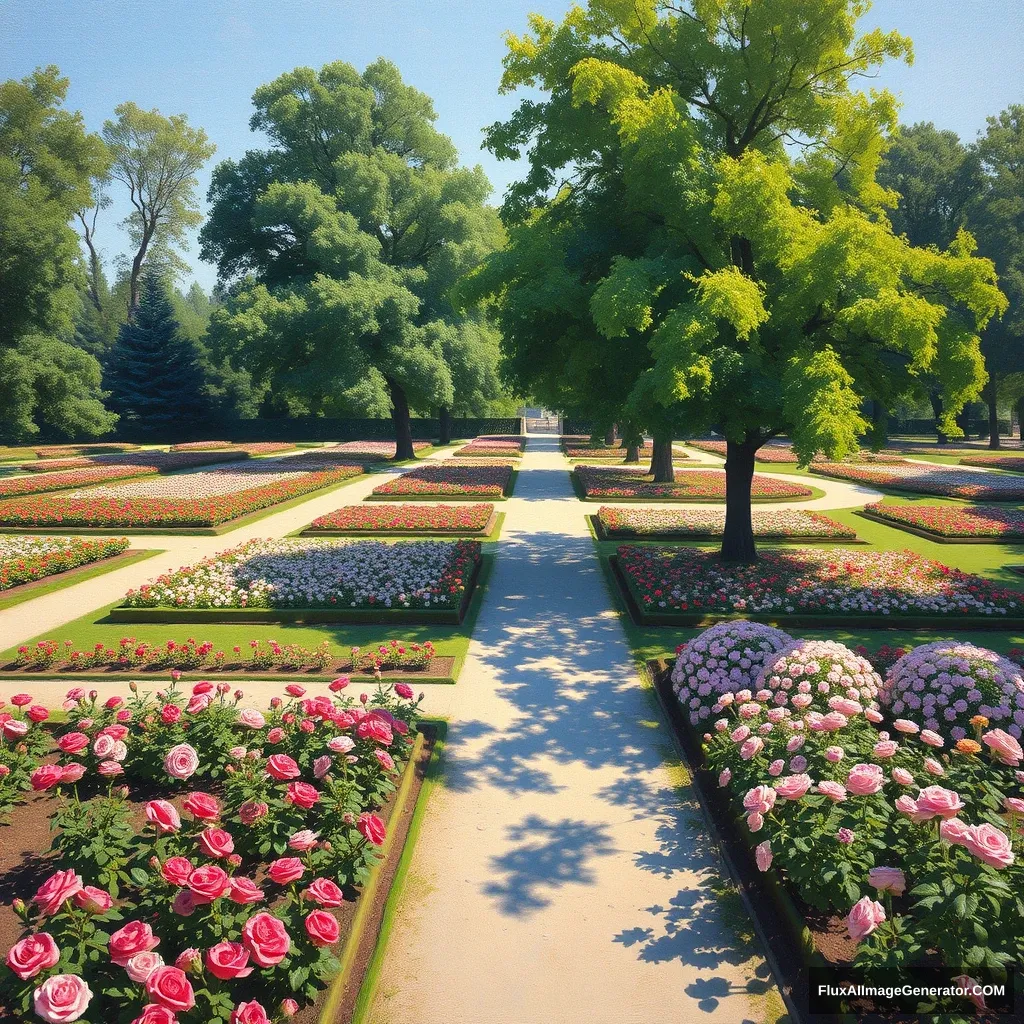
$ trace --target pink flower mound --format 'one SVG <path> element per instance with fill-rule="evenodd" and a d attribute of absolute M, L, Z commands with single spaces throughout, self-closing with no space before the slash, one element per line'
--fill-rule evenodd
<path fill-rule="evenodd" d="M 792 709 L 794 716 L 799 717 L 810 711 L 825 715 L 826 728 L 841 728 L 847 720 L 869 709 L 877 708 L 876 698 L 883 682 L 869 662 L 842 644 L 833 641 L 799 640 L 772 660 L 767 661 L 755 683 L 755 688 L 772 691 L 771 703 L 776 707 Z"/>
<path fill-rule="evenodd" d="M 783 631 L 768 625 L 749 621 L 721 622 L 704 631 L 687 644 L 677 659 L 672 675 L 673 686 L 679 700 L 687 709 L 691 723 L 696 725 L 708 718 L 721 695 L 751 688 L 765 663 L 780 651 L 793 644 L 793 639 Z"/>
<path fill-rule="evenodd" d="M 1024 677 L 1019 666 L 992 651 L 969 644 L 946 640 L 916 647 L 897 661 L 889 671 L 879 699 L 896 717 L 907 716 L 919 720 L 924 727 L 954 742 L 973 735 L 969 720 L 976 715 L 982 715 L 1017 739 L 1024 735 Z"/>

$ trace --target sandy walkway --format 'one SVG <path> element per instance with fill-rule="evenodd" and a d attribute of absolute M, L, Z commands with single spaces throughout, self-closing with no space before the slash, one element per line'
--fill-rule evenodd
<path fill-rule="evenodd" d="M 642 687 L 585 525 L 584 515 L 594 509 L 575 500 L 555 436 L 533 436 L 507 517 L 499 555 L 460 682 L 449 690 L 451 718 L 444 785 L 431 798 L 370 1020 L 375 1024 L 396 1024 L 410 1017 L 464 1024 L 545 1024 L 580 1020 L 600 1024 L 694 1020 L 711 1011 L 722 1021 L 773 1020 L 764 993 L 771 991 L 762 958 L 727 928 L 709 883 L 716 877 L 713 851 L 671 761 L 671 744 L 651 693 Z"/>

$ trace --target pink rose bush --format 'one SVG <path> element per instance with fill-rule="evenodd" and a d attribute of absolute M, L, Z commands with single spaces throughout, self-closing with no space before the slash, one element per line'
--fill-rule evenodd
<path fill-rule="evenodd" d="M 692 725 L 699 725 L 712 715 L 712 709 L 726 693 L 734 696 L 741 691 L 752 691 L 764 665 L 783 649 L 792 646 L 792 638 L 784 632 L 765 624 L 742 621 L 720 623 L 702 632 L 680 651 L 672 672 L 673 689 L 687 712 Z"/>
<path fill-rule="evenodd" d="M 14 905 L 24 927 L 0 969 L 0 1015 L 54 1022 L 112 1020 L 165 1024 L 201 1024 L 215 1018 L 245 1023 L 276 1020 L 313 1000 L 339 967 L 334 951 L 342 936 L 335 910 L 352 898 L 387 837 L 387 822 L 378 814 L 408 760 L 418 704 L 409 689 L 378 684 L 374 694 L 311 695 L 295 683 L 265 711 L 245 707 L 229 685 L 202 681 L 183 694 L 173 684 L 151 696 L 132 688 L 130 697 L 101 701 L 77 687 L 68 693 L 68 722 L 56 735 L 57 763 L 45 763 L 47 787 L 57 794 L 49 876 Z M 167 790 L 132 809 L 129 788 L 138 781 Z M 17 695 L 18 723 L 33 699 Z M 119 766 L 115 776 L 103 768 L 108 762 Z"/>
<path fill-rule="evenodd" d="M 998 977 L 1024 953 L 1024 934 L 1016 894 L 1024 890 L 1024 751 L 1015 736 L 980 711 L 982 701 L 972 701 L 964 736 L 954 739 L 949 728 L 921 719 L 923 707 L 897 706 L 866 661 L 837 644 L 802 640 L 773 657 L 744 695 L 724 692 L 710 708 L 709 722 L 696 721 L 713 787 L 726 794 L 760 871 L 775 873 L 800 902 L 843 921 L 858 950 L 853 969 L 869 981 L 916 969 L 915 962 L 937 956 L 948 976 Z M 939 657 L 927 648 L 961 649 L 963 644 L 928 644 L 921 664 L 932 664 Z M 992 681 L 1001 658 L 975 660 Z M 952 666 L 918 677 L 929 681 Z M 906 686 L 901 693 L 936 692 Z M 882 690 L 881 709 L 874 701 Z"/>
<path fill-rule="evenodd" d="M 897 661 L 888 673 L 880 698 L 896 718 L 906 715 L 919 719 L 924 727 L 954 742 L 972 734 L 971 718 L 980 714 L 1018 739 L 1024 734 L 1024 673 L 1019 666 L 992 651 L 966 643 L 939 641 L 914 648 Z"/>
<path fill-rule="evenodd" d="M 38 791 L 51 788 L 61 781 L 63 773 L 51 765 L 42 765 L 41 761 L 50 749 L 51 741 L 44 724 L 50 716 L 47 710 L 36 704 L 30 694 L 13 694 L 8 702 L 0 700 L 0 821 L 5 819 L 14 805 L 30 790 Z"/>

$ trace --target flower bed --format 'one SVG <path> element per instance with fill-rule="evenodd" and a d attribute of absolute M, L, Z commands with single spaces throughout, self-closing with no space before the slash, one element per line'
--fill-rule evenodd
<path fill-rule="evenodd" d="M 525 437 L 496 436 L 481 436 L 474 439 L 468 444 L 456 450 L 455 455 L 459 457 L 501 457 L 520 458 L 525 449 Z"/>
<path fill-rule="evenodd" d="M 938 465 L 928 465 L 907 463 L 903 465 L 877 466 L 831 463 L 823 463 L 812 466 L 812 472 L 829 477 L 848 480 L 885 489 L 985 501 L 1024 501 L 1024 479 Z"/>
<path fill-rule="evenodd" d="M 109 453 L 126 452 L 139 450 L 141 446 L 135 443 L 119 442 L 100 442 L 92 443 L 42 446 L 33 450 L 38 459 L 62 458 L 67 456 L 90 455 Z"/>
<path fill-rule="evenodd" d="M 596 516 L 599 535 L 603 538 L 682 539 L 719 537 L 724 531 L 725 511 L 703 509 L 651 509 L 617 508 L 602 506 Z M 768 539 L 818 539 L 851 541 L 857 538 L 854 530 L 821 513 L 804 510 L 771 510 L 757 509 L 751 512 L 755 536 Z"/>
<path fill-rule="evenodd" d="M 487 534 L 493 526 L 495 505 L 488 503 L 470 505 L 374 504 L 349 505 L 315 519 L 303 533 L 373 534 L 386 533 L 409 534 L 468 533 Z"/>
<path fill-rule="evenodd" d="M 626 450 L 620 442 L 610 446 L 598 443 L 591 443 L 586 436 L 563 436 L 560 442 L 562 450 L 566 457 L 573 460 L 590 459 L 598 459 L 621 460 L 625 458 Z M 639 459 L 651 459 L 653 452 L 653 445 L 648 441 L 638 446 Z M 674 449 L 673 458 L 678 459 L 687 457 L 684 452 Z"/>
<path fill-rule="evenodd" d="M 243 447 L 235 447 L 223 450 L 170 452 L 151 450 L 104 456 L 64 459 L 49 463 L 27 463 L 21 468 L 34 472 L 47 473 L 84 466 L 101 467 L 137 467 L 151 474 L 168 473 L 221 463 L 239 461 L 254 455 L 268 453 L 252 450 L 260 446 L 250 445 Z M 278 446 L 286 449 L 290 446 Z M 129 476 L 138 474 L 124 474 Z"/>
<path fill-rule="evenodd" d="M 162 476 L 137 481 L 92 487 L 86 490 L 68 492 L 66 496 L 73 498 L 97 498 L 102 497 L 122 499 L 151 498 L 197 499 L 221 496 L 253 488 L 296 479 L 303 475 L 303 469 L 290 470 L 285 468 L 286 464 L 277 460 L 268 460 L 235 467 Z"/>
<path fill-rule="evenodd" d="M 0 1001 L 9 1017 L 55 1021 L 135 1019 L 146 1024 L 207 1024 L 211 1021 L 260 1024 L 310 1008 L 340 967 L 336 954 L 352 923 L 351 904 L 376 863 L 391 829 L 386 810 L 413 750 L 418 703 L 407 686 L 381 687 L 363 703 L 344 694 L 340 680 L 336 695 L 307 698 L 301 686 L 290 685 L 266 712 L 242 704 L 245 695 L 225 684 L 197 683 L 190 696 L 170 688 L 153 697 L 136 695 L 99 704 L 79 688 L 68 693 L 74 721 L 58 736 L 59 761 L 32 770 L 31 788 L 58 796 L 44 803 L 55 828 L 42 885 L 30 885 L 14 903 L 22 930 L 0 970 Z M 155 790 L 154 798 L 131 804 L 124 782 Z"/>
<path fill-rule="evenodd" d="M 177 443 L 170 446 L 169 450 L 173 452 L 184 451 L 201 451 L 222 449 L 232 447 L 232 442 L 221 440 L 211 440 L 207 441 L 197 441 Z"/>
<path fill-rule="evenodd" d="M 152 466 L 100 466 L 62 471 L 49 472 L 30 477 L 14 477 L 0 480 L 0 499 L 14 498 L 44 492 L 64 490 L 133 477 L 152 475 L 155 471 Z"/>
<path fill-rule="evenodd" d="M 961 465 L 992 469 L 1000 469 L 1013 472 L 1024 472 L 1024 453 L 1017 455 L 987 455 L 983 454 L 966 456 L 959 460 Z"/>
<path fill-rule="evenodd" d="M 68 537 L 0 537 L 0 592 L 93 562 L 112 557 L 126 550 L 129 543 L 127 538 L 113 538 L 91 539 Z"/>
<path fill-rule="evenodd" d="M 343 453 L 350 457 L 370 458 L 382 460 L 395 458 L 397 451 L 396 443 L 392 441 L 349 441 L 337 445 L 329 451 Z M 430 441 L 414 441 L 412 445 L 414 451 L 421 451 L 432 446 Z"/>
<path fill-rule="evenodd" d="M 1024 510 L 990 505 L 943 506 L 897 505 L 876 503 L 863 508 L 863 514 L 900 527 L 911 527 L 913 531 L 943 539 L 971 539 L 1016 540 L 1024 539 Z"/>
<path fill-rule="evenodd" d="M 71 674 L 153 671 L 213 671 L 250 678 L 256 675 L 294 671 L 338 674 L 344 672 L 366 675 L 376 672 L 450 672 L 454 658 L 437 656 L 432 642 L 398 641 L 349 648 L 348 654 L 335 653 L 326 640 L 314 648 L 262 639 L 253 639 L 225 650 L 208 641 L 200 641 L 190 637 L 183 641 L 148 642 L 132 636 L 123 636 L 115 647 L 101 642 L 79 649 L 70 641 L 45 640 L 19 647 L 15 661 L 3 669 L 25 670 L 33 674 L 65 672 Z"/>
<path fill-rule="evenodd" d="M 826 972 L 818 980 L 885 983 L 904 976 L 941 983 L 997 980 L 1008 965 L 1017 963 L 1024 935 L 1014 895 L 1024 880 L 1024 865 L 1013 850 L 1024 804 L 1020 767 L 1024 754 L 1015 738 L 979 716 L 966 737 L 953 745 L 912 717 L 887 719 L 864 694 L 855 654 L 834 645 L 836 658 L 850 666 L 848 687 L 839 670 L 829 693 L 822 693 L 802 672 L 792 672 L 791 655 L 779 655 L 788 672 L 774 691 L 769 685 L 778 665 L 766 664 L 748 689 L 722 694 L 709 709 L 713 724 L 681 725 L 702 794 L 734 856 L 740 854 L 758 915 L 772 905 L 789 908 L 798 916 L 787 938 L 791 948 L 777 950 L 780 961 L 795 955 L 803 963 L 810 940 L 812 966 Z M 825 698 L 826 711 L 795 699 L 801 693 Z M 954 1012 L 970 1002 L 955 1000 L 943 1006 Z M 663 695 L 670 684 L 666 673 L 658 681 Z M 780 691 L 794 695 L 782 704 L 776 699 Z M 827 950 L 827 962 L 812 950 Z M 781 883 L 781 897 L 770 885 Z"/>
<path fill-rule="evenodd" d="M 305 494 L 339 483 L 362 473 L 362 466 L 346 466 L 320 472 L 311 472 L 227 494 L 202 498 L 127 498 L 51 495 L 0 502 L 0 525 L 11 527 L 45 527 L 105 529 L 116 527 L 130 529 L 177 529 L 210 528 Z"/>
<path fill-rule="evenodd" d="M 756 454 L 756 461 L 769 463 L 797 465 L 798 457 L 789 444 L 772 444 L 768 443 L 761 447 Z M 727 453 L 727 443 L 723 441 L 715 441 L 691 440 L 684 442 L 690 447 L 725 458 Z"/>
<path fill-rule="evenodd" d="M 632 469 L 579 465 L 572 469 L 584 500 L 611 498 L 626 500 L 660 500 L 725 501 L 725 470 L 675 470 L 675 483 L 656 483 L 641 469 Z M 753 501 L 771 501 L 809 498 L 813 496 L 812 490 L 805 485 L 787 480 L 776 479 L 754 474 L 751 491 Z"/>
<path fill-rule="evenodd" d="M 416 496 L 421 498 L 430 496 L 468 498 L 483 497 L 501 501 L 509 493 L 512 482 L 513 466 L 506 462 L 483 462 L 459 463 L 451 460 L 431 465 L 422 465 L 374 488 L 372 497 L 389 498 Z"/>
<path fill-rule="evenodd" d="M 481 544 L 476 541 L 415 541 L 393 544 L 377 541 L 334 542 L 290 539 L 280 540 L 256 539 L 172 572 L 127 593 L 122 607 L 142 609 L 416 609 L 449 611 L 460 610 L 481 557 Z"/>
<path fill-rule="evenodd" d="M 1020 622 L 1024 616 L 1024 595 L 909 552 L 802 549 L 762 553 L 758 563 L 749 566 L 723 563 L 717 553 L 695 548 L 661 548 L 623 545 L 618 548 L 617 566 L 637 610 L 645 620 L 700 621 L 704 616 L 741 613 L 781 621 L 827 618 L 837 622 L 861 621 L 876 625 L 921 617 L 926 625 L 938 619 Z"/>

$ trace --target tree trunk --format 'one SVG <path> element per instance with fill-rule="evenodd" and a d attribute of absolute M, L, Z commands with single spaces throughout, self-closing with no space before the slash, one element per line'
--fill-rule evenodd
<path fill-rule="evenodd" d="M 988 408 L 989 444 L 990 449 L 997 450 L 1001 448 L 999 432 L 997 400 L 998 387 L 994 373 L 990 372 L 990 378 L 985 390 L 985 396 Z"/>
<path fill-rule="evenodd" d="M 440 445 L 447 445 L 451 443 L 451 411 L 447 406 L 442 406 L 439 410 L 439 441 Z"/>
<path fill-rule="evenodd" d="M 636 464 L 640 462 L 639 451 L 639 444 L 634 443 L 626 445 L 626 454 L 624 462 L 628 464 Z"/>
<path fill-rule="evenodd" d="M 615 428 L 613 424 L 606 429 L 604 440 L 605 447 L 612 447 L 615 443 Z"/>
<path fill-rule="evenodd" d="M 654 433 L 652 456 L 649 471 L 655 483 L 674 483 L 674 472 L 672 438 L 671 433 L 664 435 Z"/>
<path fill-rule="evenodd" d="M 929 397 L 933 409 L 933 413 L 936 420 L 937 443 L 943 445 L 948 443 L 948 437 L 944 432 L 938 429 L 938 425 L 939 419 L 943 411 L 943 402 L 941 396 L 936 393 L 932 393 Z"/>
<path fill-rule="evenodd" d="M 399 383 L 391 378 L 386 378 L 392 404 L 392 415 L 396 440 L 396 447 L 395 462 L 414 458 L 411 431 L 410 413 L 407 396 Z"/>
<path fill-rule="evenodd" d="M 756 452 L 761 443 L 748 435 L 742 444 L 727 440 L 727 456 L 725 465 L 726 483 L 726 518 L 721 547 L 721 559 L 725 561 L 751 564 L 758 560 L 752 525 L 751 489 L 754 472 Z"/>

